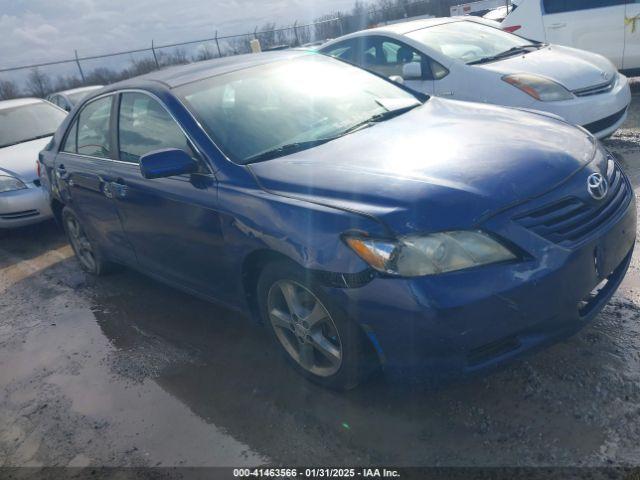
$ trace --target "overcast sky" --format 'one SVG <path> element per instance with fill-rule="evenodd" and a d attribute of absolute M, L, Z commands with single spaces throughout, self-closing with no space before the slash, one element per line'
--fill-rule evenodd
<path fill-rule="evenodd" d="M 71 58 L 75 49 L 83 56 L 148 46 L 153 38 L 157 44 L 211 37 L 217 28 L 220 35 L 243 33 L 267 22 L 275 22 L 281 25 L 291 24 L 295 21 L 306 22 L 318 16 L 340 9 L 350 9 L 355 0 L 0 0 L 0 68 Z"/>

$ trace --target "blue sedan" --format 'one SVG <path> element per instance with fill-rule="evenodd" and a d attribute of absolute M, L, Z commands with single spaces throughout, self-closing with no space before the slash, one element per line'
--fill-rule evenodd
<path fill-rule="evenodd" d="M 101 89 L 75 107 L 41 156 L 43 183 L 50 193 L 52 210 L 65 229 L 82 268 L 99 276 L 116 264 L 127 265 L 175 287 L 241 311 L 266 325 L 276 343 L 299 373 L 329 388 L 352 388 L 380 366 L 390 373 L 427 377 L 482 371 L 570 335 L 596 316 L 612 296 L 628 269 L 635 241 L 636 221 L 635 199 L 629 181 L 615 160 L 588 132 L 544 115 L 500 107 L 429 98 L 337 60 L 307 52 L 280 52 L 227 58 L 167 69 Z"/>

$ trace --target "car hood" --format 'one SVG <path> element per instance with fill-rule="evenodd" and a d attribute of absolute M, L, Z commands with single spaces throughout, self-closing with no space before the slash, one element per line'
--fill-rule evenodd
<path fill-rule="evenodd" d="M 501 76 L 516 73 L 529 73 L 541 75 L 557 81 L 571 91 L 603 84 L 613 79 L 617 72 L 612 63 L 600 55 L 563 46 L 552 45 L 524 55 L 519 55 L 495 62 L 474 66 L 493 71 Z"/>
<path fill-rule="evenodd" d="M 487 215 L 550 191 L 592 160 L 596 147 L 593 138 L 583 131 L 560 121 L 541 115 L 508 108 L 432 98 L 423 106 L 401 116 L 303 152 L 248 166 L 263 189 L 276 194 L 375 216 L 397 233 L 439 230 L 473 225 Z"/>
<path fill-rule="evenodd" d="M 38 159 L 39 152 L 44 149 L 51 139 L 50 136 L 45 138 L 39 139 L 10 146 L 0 149 L 0 175 L 4 175 L 8 174 L 29 183 L 37 179 L 37 170 L 36 163 Z"/>

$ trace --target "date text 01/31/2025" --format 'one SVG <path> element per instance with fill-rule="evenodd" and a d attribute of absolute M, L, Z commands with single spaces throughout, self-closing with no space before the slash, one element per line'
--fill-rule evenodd
<path fill-rule="evenodd" d="M 287 478 L 353 478 L 359 477 L 366 478 L 399 478 L 400 474 L 397 470 L 382 468 L 364 468 L 360 469 L 348 468 L 343 469 L 339 468 L 307 468 L 303 470 L 294 468 L 257 468 L 251 469 L 246 468 L 242 469 L 234 469 L 233 473 L 234 477 L 240 478 L 244 477 Z"/>

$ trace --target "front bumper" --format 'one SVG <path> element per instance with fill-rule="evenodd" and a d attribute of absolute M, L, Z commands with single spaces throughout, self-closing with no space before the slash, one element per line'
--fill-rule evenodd
<path fill-rule="evenodd" d="M 347 314 L 358 321 L 369 336 L 387 370 L 397 373 L 433 377 L 469 373 L 495 367 L 518 356 L 570 336 L 584 326 L 602 310 L 622 281 L 630 263 L 636 236 L 636 210 L 635 199 L 632 194 L 630 200 L 604 225 L 574 248 L 556 245 L 513 223 L 512 218 L 493 218 L 485 226 L 507 238 L 519 238 L 519 244 L 537 255 L 516 263 L 497 265 L 436 276 L 408 279 L 378 277 L 363 287 L 351 289 L 333 289 L 332 295 Z"/>
<path fill-rule="evenodd" d="M 34 185 L 30 184 L 28 188 L 10 192 L 0 193 L 0 229 L 10 229 L 29 225 L 45 221 L 53 216 L 46 193 L 43 189 Z"/>

